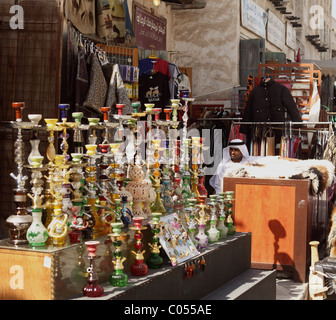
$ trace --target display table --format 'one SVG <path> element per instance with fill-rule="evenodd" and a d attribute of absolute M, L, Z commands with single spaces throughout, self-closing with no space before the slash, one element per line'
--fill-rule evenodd
<path fill-rule="evenodd" d="M 322 237 L 326 229 L 327 219 L 326 199 L 312 197 L 309 191 L 310 180 L 275 179 L 236 178 L 224 177 L 224 191 L 235 191 L 235 199 L 233 206 L 233 217 L 238 232 L 251 232 L 252 238 L 251 260 L 253 268 L 262 269 L 274 269 L 289 271 L 293 273 L 294 282 L 307 282 L 307 269 L 309 265 L 310 250 L 309 245 L 309 240 L 321 240 L 317 237 Z"/>
<path fill-rule="evenodd" d="M 129 277 L 129 284 L 124 288 L 112 288 L 108 281 L 108 277 L 113 271 L 112 258 L 113 246 L 106 236 L 98 240 L 102 243 L 98 247 L 97 254 L 102 256 L 96 261 L 97 271 L 99 282 L 104 286 L 105 292 L 104 296 L 97 299 L 142 299 L 146 300 L 153 299 L 200 299 L 242 273 L 250 269 L 251 265 L 251 235 L 247 233 L 238 233 L 210 246 L 189 262 L 191 263 L 204 257 L 206 263 L 204 271 L 198 272 L 189 279 L 184 277 L 184 270 L 187 263 L 173 267 L 169 264 L 167 256 L 162 253 L 165 261 L 163 268 L 156 270 L 149 269 L 148 275 L 141 277 L 134 277 L 129 273 L 130 256 L 125 255 L 129 261 L 125 264 L 125 271 Z M 55 299 L 89 299 L 82 295 L 82 289 L 86 282 L 86 270 L 88 263 L 86 256 L 86 249 L 84 244 L 73 244 L 60 249 L 49 245 L 44 249 L 32 249 L 27 246 L 17 248 L 8 244 L 6 239 L 0 241 L 0 257 L 1 261 L 0 268 L 0 299 L 44 299 L 48 300 Z M 126 255 L 126 246 L 122 252 Z"/>

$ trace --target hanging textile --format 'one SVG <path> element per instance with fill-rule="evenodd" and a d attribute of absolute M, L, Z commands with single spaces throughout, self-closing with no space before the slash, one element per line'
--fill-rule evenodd
<path fill-rule="evenodd" d="M 125 10 L 123 0 L 97 0 L 97 32 L 99 37 L 107 40 L 114 43 L 124 43 L 126 31 L 125 26 Z"/>
<path fill-rule="evenodd" d="M 116 107 L 115 109 L 116 104 L 124 104 L 126 105 L 123 111 L 124 114 L 127 114 L 132 113 L 131 103 L 129 98 L 128 93 L 125 87 L 119 70 L 119 66 L 117 64 L 113 65 L 112 73 L 109 84 L 107 96 L 106 101 L 106 106 L 112 108 L 112 113 L 117 113 Z"/>
<path fill-rule="evenodd" d="M 140 78 L 143 74 L 150 75 L 155 74 L 153 73 L 159 72 L 168 77 L 168 79 L 171 77 L 170 72 L 169 66 L 168 62 L 162 59 L 156 58 L 144 58 L 146 59 L 141 59 L 139 62 L 139 74 Z"/>
<path fill-rule="evenodd" d="M 152 75 L 143 74 L 140 78 L 139 85 L 139 99 L 143 104 L 148 103 L 155 104 L 155 107 L 159 108 L 163 108 L 168 105 L 170 105 L 170 94 L 169 90 L 168 77 L 161 73 L 158 72 Z M 163 113 L 160 114 L 163 116 Z"/>
<path fill-rule="evenodd" d="M 107 90 L 107 85 L 100 63 L 95 53 L 91 53 L 90 56 L 91 67 L 90 68 L 90 85 L 88 93 L 86 100 L 83 104 L 84 109 L 94 114 L 98 115 L 102 115 L 101 107 L 105 105 L 105 102 Z"/>
<path fill-rule="evenodd" d="M 74 0 L 70 1 L 65 1 L 65 17 L 82 33 L 87 35 L 96 33 L 96 26 L 95 15 L 96 17 L 95 8 L 95 1 L 89 0 Z"/>
<path fill-rule="evenodd" d="M 174 64 L 169 62 L 168 64 L 169 66 L 170 77 L 169 81 L 170 97 L 172 99 L 179 98 L 178 93 L 178 76 L 180 73 L 179 68 Z"/>
<path fill-rule="evenodd" d="M 275 136 L 274 132 L 270 129 L 265 133 L 266 145 L 266 150 L 265 152 L 266 156 L 275 156 Z"/>

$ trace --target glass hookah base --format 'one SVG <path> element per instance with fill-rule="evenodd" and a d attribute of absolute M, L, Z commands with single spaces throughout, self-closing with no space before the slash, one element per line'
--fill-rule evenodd
<path fill-rule="evenodd" d="M 18 224 L 10 223 L 6 222 L 9 234 L 9 238 L 8 242 L 9 244 L 20 245 L 28 244 L 29 243 L 26 236 L 27 235 L 27 231 L 30 225 L 31 224 L 24 223 L 26 224 Z"/>
<path fill-rule="evenodd" d="M 104 294 L 104 290 L 103 287 L 98 284 L 87 284 L 83 289 L 83 294 L 88 297 L 99 297 L 103 295 Z"/>
<path fill-rule="evenodd" d="M 42 247 L 46 246 L 46 242 L 42 242 L 40 243 L 29 243 L 29 246 L 32 247 Z"/>
<path fill-rule="evenodd" d="M 150 269 L 158 269 L 162 267 L 163 263 L 163 259 L 159 256 L 150 256 L 147 261 L 147 264 Z"/>
<path fill-rule="evenodd" d="M 136 263 L 131 265 L 130 270 L 132 274 L 132 275 L 137 276 L 141 276 L 146 275 L 148 271 L 148 267 L 145 263 L 137 264 Z"/>
<path fill-rule="evenodd" d="M 114 287 L 124 287 L 127 285 L 128 277 L 125 273 L 119 273 L 115 272 L 110 275 L 109 280 L 110 284 Z"/>

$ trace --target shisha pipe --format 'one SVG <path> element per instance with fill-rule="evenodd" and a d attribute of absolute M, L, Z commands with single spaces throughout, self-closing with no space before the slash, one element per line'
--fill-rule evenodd
<path fill-rule="evenodd" d="M 155 105 L 153 104 L 145 104 L 147 116 L 147 132 L 148 130 L 147 137 L 147 146 L 146 150 L 147 156 L 147 170 L 149 170 L 151 166 L 152 164 L 153 166 L 153 154 L 154 152 L 152 146 L 152 119 L 153 109 Z"/>
<path fill-rule="evenodd" d="M 73 123 L 67 122 L 67 111 L 69 110 L 70 106 L 69 104 L 59 104 L 59 108 L 61 113 L 61 118 L 62 122 L 57 125 L 64 130 L 63 131 L 61 135 L 62 141 L 60 148 L 63 152 L 64 157 L 63 161 L 64 165 L 68 161 L 70 157 L 67 152 L 69 148 L 69 143 L 68 145 L 67 139 L 69 138 L 69 134 L 67 132 L 67 128 L 71 128 L 75 126 L 77 124 Z"/>
<path fill-rule="evenodd" d="M 25 181 L 29 178 L 25 175 L 23 175 L 23 163 L 24 165 L 23 157 L 24 143 L 22 137 L 21 125 L 22 121 L 22 111 L 25 106 L 24 102 L 14 102 L 11 107 L 15 109 L 16 121 L 12 123 L 13 127 L 18 128 L 18 133 L 17 138 L 14 144 L 15 149 L 14 151 L 18 174 L 9 173 L 11 177 L 17 181 L 17 187 L 14 191 L 14 200 L 16 203 L 17 212 L 6 219 L 6 224 L 8 228 L 10 238 L 8 242 L 15 245 L 25 244 L 29 243 L 26 237 L 26 233 L 33 220 L 32 216 L 28 214 L 25 207 L 26 200 L 26 196 Z"/>

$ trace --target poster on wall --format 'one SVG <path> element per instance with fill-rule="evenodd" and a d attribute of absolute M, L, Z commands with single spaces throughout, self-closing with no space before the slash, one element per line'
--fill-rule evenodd
<path fill-rule="evenodd" d="M 267 30 L 267 40 L 274 45 L 280 49 L 284 49 L 285 37 L 285 25 L 273 12 L 269 11 L 268 17 Z"/>
<path fill-rule="evenodd" d="M 266 27 L 266 11 L 264 10 L 254 2 L 251 0 L 241 0 L 241 25 L 247 29 L 253 32 L 259 36 L 265 39 L 266 33 L 265 29 Z"/>
<path fill-rule="evenodd" d="M 159 18 L 136 6 L 135 5 L 134 22 L 135 34 L 137 47 L 150 50 L 153 49 L 153 50 L 166 51 L 166 46 L 167 22 L 164 18 Z"/>
<path fill-rule="evenodd" d="M 286 30 L 286 45 L 292 49 L 295 50 L 297 50 L 296 35 L 296 31 L 294 27 L 288 22 L 287 21 Z"/>

